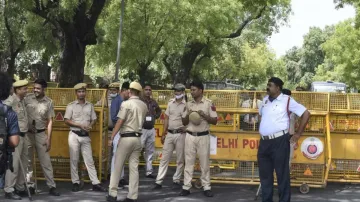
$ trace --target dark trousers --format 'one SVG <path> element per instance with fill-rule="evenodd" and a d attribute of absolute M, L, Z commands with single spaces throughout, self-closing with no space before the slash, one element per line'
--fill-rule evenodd
<path fill-rule="evenodd" d="M 262 194 L 262 202 L 273 202 L 273 191 L 274 177 L 273 172 L 275 168 L 278 184 L 279 202 L 290 202 L 291 192 L 290 185 L 290 181 L 289 158 L 290 150 L 289 133 L 280 137 L 273 139 L 269 140 L 265 140 L 261 139 L 258 151 L 258 161 L 260 178 Z"/>

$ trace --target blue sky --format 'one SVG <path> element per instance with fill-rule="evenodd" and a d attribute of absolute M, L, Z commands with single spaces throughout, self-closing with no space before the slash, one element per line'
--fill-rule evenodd
<path fill-rule="evenodd" d="M 315 26 L 323 28 L 327 25 L 331 25 L 347 19 L 355 17 L 355 8 L 348 6 L 341 9 L 335 9 L 335 5 L 332 0 L 292 0 L 292 8 L 293 14 L 289 18 L 288 25 L 283 26 L 280 28 L 278 33 L 274 33 L 269 40 L 270 46 L 274 50 L 278 57 L 285 54 L 285 52 L 294 46 L 301 46 L 303 41 L 303 37 L 308 31 L 310 27 Z"/>

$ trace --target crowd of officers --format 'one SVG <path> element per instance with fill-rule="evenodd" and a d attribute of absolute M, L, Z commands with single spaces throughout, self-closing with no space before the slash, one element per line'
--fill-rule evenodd
<path fill-rule="evenodd" d="M 109 86 L 109 91 L 111 99 L 110 118 L 113 126 L 110 143 L 112 147 L 111 175 L 109 189 L 103 187 L 98 178 L 92 154 L 90 133 L 97 119 L 93 104 L 86 100 L 86 84 L 81 83 L 74 86 L 77 100 L 67 105 L 65 115 L 65 122 L 70 128 L 68 139 L 69 144 L 72 191 L 77 193 L 81 188 L 78 172 L 79 154 L 83 157 L 94 191 L 107 192 L 106 200 L 110 202 L 117 202 L 118 186 L 129 185 L 129 191 L 125 201 L 136 201 L 138 197 L 139 177 L 138 167 L 140 154 L 144 150 L 146 163 L 146 177 L 155 179 L 153 190 L 161 189 L 163 181 L 168 169 L 169 161 L 175 149 L 177 157 L 176 161 L 177 167 L 173 179 L 173 186 L 181 188 L 180 196 L 188 196 L 190 191 L 196 157 L 199 157 L 201 172 L 201 183 L 206 197 L 213 197 L 210 182 L 210 124 L 217 125 L 217 114 L 215 105 L 208 99 L 203 96 L 204 87 L 202 83 L 194 81 L 190 85 L 192 100 L 188 102 L 185 93 L 185 86 L 179 83 L 174 86 L 174 98 L 169 101 L 165 112 L 164 131 L 161 140 L 164 146 L 157 176 L 153 174 L 152 160 L 155 149 L 155 120 L 160 117 L 161 109 L 155 100 L 151 98 L 152 92 L 151 84 L 142 86 L 137 82 L 125 83 L 120 87 L 120 83 L 114 83 Z M 24 185 L 27 181 L 31 181 L 33 153 L 36 151 L 49 188 L 49 195 L 60 196 L 56 189 L 49 153 L 51 147 L 52 121 L 54 114 L 54 108 L 52 100 L 45 95 L 47 84 L 44 80 L 39 79 L 34 82 L 34 93 L 27 93 L 28 82 L 24 80 L 13 82 L 13 94 L 0 103 L 10 106 L 17 113 L 20 140 L 13 154 L 13 173 L 9 169 L 5 176 L 5 197 L 9 199 L 21 200 L 27 193 Z M 258 154 L 260 177 L 264 197 L 262 201 L 272 201 L 273 172 L 275 168 L 279 185 L 280 201 L 290 201 L 289 163 L 284 163 L 289 161 L 289 141 L 296 142 L 303 131 L 310 115 L 305 108 L 288 96 L 281 93 L 283 82 L 277 78 L 271 78 L 268 84 L 268 95 L 264 100 L 259 110 L 262 120 L 260 126 L 261 141 Z M 290 139 L 289 132 L 289 118 L 287 114 L 289 110 L 302 119 L 299 129 Z M 124 165 L 129 162 L 129 183 L 124 178 Z M 180 180 L 184 171 L 183 185 Z"/>

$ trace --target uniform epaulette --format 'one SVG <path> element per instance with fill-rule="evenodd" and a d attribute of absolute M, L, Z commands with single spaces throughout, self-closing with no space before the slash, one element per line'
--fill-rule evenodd
<path fill-rule="evenodd" d="M 173 98 L 169 100 L 169 103 L 172 102 L 176 101 L 175 100 L 175 98 Z"/>
<path fill-rule="evenodd" d="M 31 97 L 36 95 L 33 93 L 27 93 L 25 97 L 26 98 L 27 97 Z"/>
<path fill-rule="evenodd" d="M 77 102 L 75 101 L 71 102 L 67 105 L 71 105 Z"/>
<path fill-rule="evenodd" d="M 212 103 L 213 101 L 205 97 L 205 100 Z"/>

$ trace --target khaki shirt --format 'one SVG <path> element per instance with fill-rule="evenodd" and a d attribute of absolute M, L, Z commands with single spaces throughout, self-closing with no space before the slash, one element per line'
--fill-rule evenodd
<path fill-rule="evenodd" d="M 29 124 L 32 124 L 35 119 L 35 126 L 37 130 L 39 130 L 46 129 L 48 122 L 48 120 L 53 118 L 55 116 L 53 102 L 49 97 L 45 96 L 42 99 L 38 100 L 35 95 L 32 93 L 26 96 L 25 100 L 26 108 L 28 115 Z"/>
<path fill-rule="evenodd" d="M 117 117 L 122 120 L 124 120 L 124 122 L 121 128 L 120 129 L 120 134 L 128 133 L 133 132 L 141 133 L 142 132 L 142 128 L 146 115 L 148 111 L 147 105 L 136 96 L 132 96 L 134 97 L 130 97 L 127 101 L 124 101 L 121 105 L 121 107 Z"/>
<path fill-rule="evenodd" d="M 89 102 L 85 101 L 85 103 L 84 104 L 80 104 L 78 100 L 68 104 L 66 110 L 64 118 L 72 121 L 79 124 L 88 126 L 93 121 L 97 119 L 93 104 Z M 71 130 L 79 130 L 79 128 L 75 127 L 70 127 Z"/>
<path fill-rule="evenodd" d="M 165 113 L 169 118 L 168 129 L 172 130 L 181 128 L 182 127 L 183 127 L 182 118 L 182 114 L 184 111 L 185 106 L 186 108 L 186 103 L 184 99 L 179 103 L 175 101 L 177 100 L 175 99 L 171 99 L 168 104 Z"/>
<path fill-rule="evenodd" d="M 27 113 L 24 100 L 20 100 L 18 96 L 15 94 L 14 93 L 11 97 L 10 95 L 8 99 L 4 101 L 4 105 L 5 104 L 12 107 L 12 108 L 16 113 L 18 118 L 18 122 L 20 130 L 20 132 L 24 133 L 28 132 L 29 128 L 28 116 Z"/>
<path fill-rule="evenodd" d="M 204 97 L 203 97 L 201 101 L 198 103 L 194 102 L 196 101 L 194 100 L 187 102 L 186 108 L 184 110 L 182 117 L 185 118 L 188 112 L 191 111 L 196 111 L 201 110 L 207 115 L 213 118 L 216 118 L 217 116 L 215 105 L 212 102 L 212 101 Z M 189 122 L 187 129 L 188 130 L 191 132 L 202 132 L 207 131 L 210 129 L 210 125 L 205 119 L 201 117 L 201 120 L 200 125 L 197 126 Z"/>

